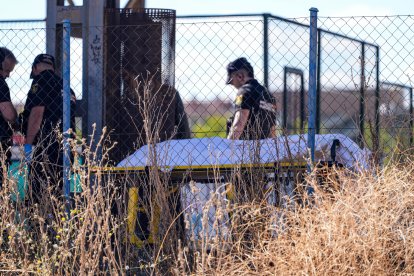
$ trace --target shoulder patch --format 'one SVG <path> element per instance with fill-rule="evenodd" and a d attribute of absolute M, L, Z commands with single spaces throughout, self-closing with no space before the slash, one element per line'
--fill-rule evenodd
<path fill-rule="evenodd" d="M 36 93 L 38 91 L 38 87 L 39 87 L 38 83 L 36 83 L 31 86 L 31 90 L 29 90 L 33 93 Z"/>
<path fill-rule="evenodd" d="M 238 95 L 235 100 L 234 103 L 237 105 L 241 105 L 243 101 L 243 95 Z"/>

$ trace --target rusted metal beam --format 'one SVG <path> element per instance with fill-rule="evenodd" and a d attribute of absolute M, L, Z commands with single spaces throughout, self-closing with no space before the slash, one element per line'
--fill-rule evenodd
<path fill-rule="evenodd" d="M 88 0 L 85 4 L 86 9 L 84 27 L 85 32 L 83 41 L 84 60 L 87 64 L 84 67 L 84 80 L 86 80 L 86 94 L 88 110 L 87 122 L 88 132 L 89 135 L 95 132 L 95 136 L 89 138 L 98 141 L 100 138 L 102 133 L 103 123 L 103 103 L 104 99 L 103 94 L 104 80 L 103 76 L 104 70 L 104 54 L 103 50 L 104 34 L 104 14 L 105 2 L 101 0 Z"/>
<path fill-rule="evenodd" d="M 126 3 L 125 8 L 134 9 L 132 10 L 144 9 L 145 7 L 145 0 L 129 0 L 127 4 Z"/>
<path fill-rule="evenodd" d="M 82 6 L 58 6 L 57 9 L 56 21 L 60 23 L 61 22 L 66 19 L 69 19 L 71 22 L 71 24 L 82 24 L 83 8 Z"/>

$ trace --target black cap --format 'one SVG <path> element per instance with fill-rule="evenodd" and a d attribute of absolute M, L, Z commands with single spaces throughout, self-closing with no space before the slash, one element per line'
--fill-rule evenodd
<path fill-rule="evenodd" d="M 40 63 L 45 63 L 53 66 L 54 70 L 55 68 L 55 59 L 52 55 L 46 54 L 40 54 L 36 56 L 32 64 L 32 66 L 34 66 Z M 31 72 L 30 76 L 31 80 L 33 78 L 33 74 Z"/>
<path fill-rule="evenodd" d="M 55 59 L 52 55 L 46 54 L 39 54 L 34 60 L 32 64 L 32 66 L 34 66 L 40 63 L 44 63 L 49 64 L 53 66 L 54 69 L 55 67 Z"/>
<path fill-rule="evenodd" d="M 226 70 L 227 68 L 227 72 L 228 76 L 227 79 L 226 84 L 230 84 L 232 77 L 231 79 L 231 74 L 242 69 L 245 69 L 249 74 L 249 76 L 253 77 L 254 73 L 253 68 L 246 58 L 242 57 L 241 57 L 228 64 Z"/>

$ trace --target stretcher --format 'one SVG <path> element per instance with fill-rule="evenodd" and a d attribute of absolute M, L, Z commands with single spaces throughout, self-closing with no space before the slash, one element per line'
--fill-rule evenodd
<path fill-rule="evenodd" d="M 169 184 L 168 196 L 180 197 L 179 203 L 183 206 L 177 206 L 188 214 L 194 224 L 199 224 L 199 215 L 193 219 L 194 212 L 200 214 L 203 202 L 208 198 L 201 199 L 194 193 L 209 195 L 212 189 L 222 188 L 225 192 L 224 202 L 231 200 L 234 196 L 234 175 L 238 173 L 258 171 L 263 175 L 263 180 L 267 183 L 272 194 L 270 203 L 282 206 L 287 204 L 287 198 L 294 198 L 297 190 L 296 184 L 302 182 L 305 174 L 311 164 L 307 158 L 308 152 L 306 135 L 293 135 L 257 141 L 234 141 L 216 137 L 208 138 L 166 141 L 155 145 L 142 147 L 119 163 L 116 167 L 100 168 L 102 172 L 127 182 L 128 192 L 128 218 L 127 228 L 131 243 L 140 247 L 147 243 L 154 243 L 160 214 L 157 205 L 152 217 L 144 219 L 146 225 L 142 225 L 143 201 L 140 185 L 146 185 L 150 178 L 150 170 L 155 169 Z M 316 165 L 327 168 L 334 166 L 344 167 L 356 171 L 369 169 L 370 152 L 366 149 L 361 149 L 348 137 L 339 134 L 317 135 L 315 155 L 317 159 Z M 189 182 L 198 186 L 198 192 L 190 192 Z M 192 230 L 199 232 L 199 225 L 192 225 Z M 137 228 L 147 233 L 138 235 Z M 248 154 L 258 149 L 255 155 Z M 209 213 L 209 217 L 214 215 L 214 211 Z"/>
<path fill-rule="evenodd" d="M 179 215 L 182 211 L 189 217 L 202 213 L 203 206 L 211 192 L 216 189 L 225 194 L 223 201 L 232 201 L 236 194 L 234 183 L 236 174 L 259 172 L 263 177 L 263 182 L 267 183 L 267 193 L 272 194 L 271 199 L 273 205 L 286 205 L 287 197 L 291 198 L 295 196 L 296 183 L 302 182 L 309 165 L 305 162 L 277 162 L 279 163 L 234 165 L 200 166 L 182 166 L 169 170 L 159 170 L 158 175 L 167 183 L 169 188 L 167 194 L 177 205 L 170 207 L 175 209 L 175 214 Z M 149 219 L 146 211 L 142 187 L 148 187 L 150 182 L 151 174 L 150 170 L 155 168 L 140 167 L 120 167 L 100 168 L 100 173 L 109 176 L 120 185 L 127 188 L 127 227 L 130 242 L 138 247 L 156 242 L 160 213 L 159 207 L 152 201 L 152 215 Z M 214 210 L 210 210 L 209 218 L 211 225 L 214 218 Z M 192 229 L 199 228 L 201 221 L 193 222 Z M 197 195 L 190 186 L 190 184 L 197 186 Z M 327 165 L 332 166 L 333 162 Z"/>

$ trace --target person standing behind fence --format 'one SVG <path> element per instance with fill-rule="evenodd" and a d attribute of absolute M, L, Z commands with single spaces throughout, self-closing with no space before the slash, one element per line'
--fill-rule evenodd
<path fill-rule="evenodd" d="M 0 151 L 1 155 L 0 162 L 0 188 L 3 181 L 3 168 L 6 167 L 7 169 L 11 162 L 11 153 L 10 148 L 12 145 L 11 137 L 13 133 L 11 126 L 16 120 L 17 116 L 17 113 L 11 101 L 10 91 L 5 79 L 9 77 L 15 66 L 18 62 L 16 58 L 12 52 L 8 49 L 4 47 L 0 47 L 0 111 L 2 116 L 0 116 Z"/>
<path fill-rule="evenodd" d="M 268 138 L 274 136 L 274 129 L 276 122 L 276 116 L 275 99 L 254 77 L 254 70 L 250 63 L 243 56 L 228 64 L 227 69 L 228 78 L 225 84 L 230 84 L 238 89 L 236 97 L 234 102 L 236 109 L 233 120 L 229 129 L 228 139 L 255 140 Z"/>
<path fill-rule="evenodd" d="M 32 198 L 35 202 L 40 202 L 41 195 L 50 196 L 46 193 L 46 189 L 51 189 L 52 195 L 59 197 L 63 195 L 63 147 L 62 143 L 63 119 L 63 82 L 62 78 L 55 74 L 55 60 L 53 56 L 46 54 L 40 54 L 34 59 L 30 76 L 33 80 L 24 108 L 21 119 L 26 140 L 24 147 L 26 160 L 29 164 L 29 175 Z M 76 100 L 75 95 L 71 89 L 71 126 L 74 131 L 74 111 Z"/>

